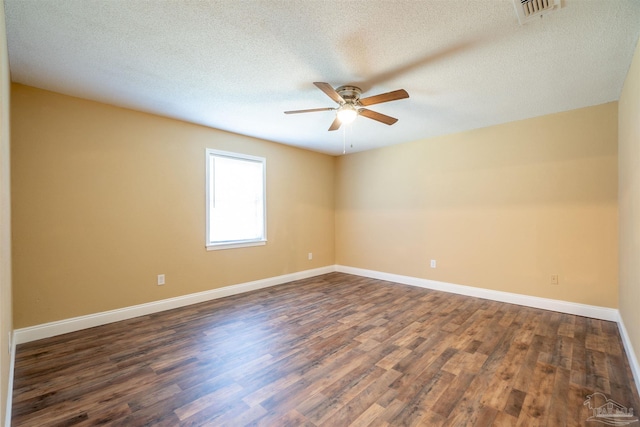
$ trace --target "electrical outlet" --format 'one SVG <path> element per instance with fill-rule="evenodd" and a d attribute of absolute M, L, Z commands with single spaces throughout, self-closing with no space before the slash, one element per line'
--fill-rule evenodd
<path fill-rule="evenodd" d="M 157 277 L 157 285 L 164 285 L 165 283 L 165 275 L 163 274 L 159 274 Z"/>
<path fill-rule="evenodd" d="M 436 268 L 436 260 L 431 260 L 430 263 L 430 267 L 432 268 Z"/>
<path fill-rule="evenodd" d="M 552 274 L 551 277 L 551 284 L 554 285 L 558 285 L 559 283 L 559 276 L 556 274 Z"/>
<path fill-rule="evenodd" d="M 312 260 L 313 259 L 313 255 L 310 251 L 310 253 L 308 253 L 308 260 Z"/>

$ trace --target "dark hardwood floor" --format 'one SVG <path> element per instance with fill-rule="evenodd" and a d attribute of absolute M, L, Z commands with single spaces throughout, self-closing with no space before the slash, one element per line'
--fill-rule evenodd
<path fill-rule="evenodd" d="M 17 350 L 13 402 L 13 426 L 84 426 L 105 425 L 128 426 L 441 426 L 596 426 L 605 424 L 586 422 L 591 413 L 583 402 L 596 391 L 635 411 L 640 410 L 640 403 L 615 323 L 450 294 L 338 273 L 331 274 L 20 345 Z"/>

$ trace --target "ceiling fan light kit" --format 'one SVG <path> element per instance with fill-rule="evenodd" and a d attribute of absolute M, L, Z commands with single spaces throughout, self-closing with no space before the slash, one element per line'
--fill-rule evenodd
<path fill-rule="evenodd" d="M 329 84 L 322 82 L 314 82 L 314 85 L 321 90 L 335 102 L 339 105 L 335 108 L 320 108 L 300 110 L 285 111 L 285 114 L 292 114 L 333 110 L 336 111 L 336 117 L 328 130 L 333 131 L 339 129 L 342 124 L 347 124 L 352 122 L 356 119 L 358 115 L 389 125 L 396 123 L 398 119 L 363 108 L 367 106 L 401 99 L 408 98 L 409 94 L 403 89 L 385 93 L 361 99 L 360 97 L 362 93 L 361 89 L 355 86 L 341 86 L 335 89 Z"/>
<path fill-rule="evenodd" d="M 357 118 L 358 112 L 354 106 L 349 104 L 345 104 L 339 108 L 337 112 L 337 116 L 342 124 L 347 124 L 351 123 Z"/>

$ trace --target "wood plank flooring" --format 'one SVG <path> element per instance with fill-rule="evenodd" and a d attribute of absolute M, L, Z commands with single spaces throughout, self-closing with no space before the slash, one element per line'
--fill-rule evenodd
<path fill-rule="evenodd" d="M 629 408 L 640 411 L 640 402 L 615 323 L 461 296 L 338 273 L 326 275 L 20 345 L 16 357 L 13 403 L 13 426 L 333 426 L 560 426 L 605 425 L 586 421 L 591 414 L 583 403 L 587 396 L 597 391 Z"/>

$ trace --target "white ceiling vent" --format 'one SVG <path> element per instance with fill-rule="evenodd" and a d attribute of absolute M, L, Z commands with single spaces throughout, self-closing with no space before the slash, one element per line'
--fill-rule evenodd
<path fill-rule="evenodd" d="M 558 9 L 561 7 L 560 2 L 562 0 L 513 0 L 518 18 L 521 25 L 529 21 Z"/>

